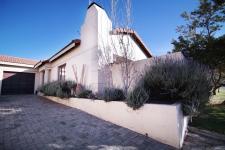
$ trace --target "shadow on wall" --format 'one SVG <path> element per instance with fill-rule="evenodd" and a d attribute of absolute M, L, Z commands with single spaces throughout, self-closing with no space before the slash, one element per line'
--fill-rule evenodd
<path fill-rule="evenodd" d="M 109 88 L 114 86 L 113 84 L 112 71 L 111 67 L 105 67 L 99 70 L 98 71 L 98 79 L 99 83 L 98 90 L 100 92 L 104 92 L 102 91 L 106 88 Z"/>

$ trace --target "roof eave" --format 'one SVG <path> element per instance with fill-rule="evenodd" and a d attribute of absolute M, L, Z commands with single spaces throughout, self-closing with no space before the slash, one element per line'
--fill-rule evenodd
<path fill-rule="evenodd" d="M 136 32 L 130 29 L 127 29 L 129 30 L 119 28 L 119 29 L 114 30 L 110 32 L 110 34 L 115 35 L 125 34 L 126 35 L 130 35 L 133 39 L 138 45 L 140 47 L 147 58 L 153 57 L 153 56 L 150 51 L 147 47 L 143 42 Z"/>
<path fill-rule="evenodd" d="M 141 39 L 135 31 L 133 35 L 134 36 L 136 37 L 133 37 L 137 39 L 136 40 L 145 52 L 144 52 L 146 56 L 146 57 L 151 58 L 149 57 L 153 57 L 153 56 L 150 51 Z"/>
<path fill-rule="evenodd" d="M 34 66 L 35 69 L 39 67 L 42 63 L 42 61 L 38 61 L 40 62 L 37 62 Z"/>
<path fill-rule="evenodd" d="M 0 61 L 0 65 L 14 66 L 20 67 L 33 68 L 34 65 L 28 64 L 24 64 L 12 62 Z"/>
<path fill-rule="evenodd" d="M 49 62 L 51 62 L 57 59 L 69 51 L 73 48 L 75 48 L 79 46 L 81 42 L 79 39 L 75 39 L 77 40 L 73 40 L 67 45 L 58 52 L 51 57 L 49 58 Z"/>

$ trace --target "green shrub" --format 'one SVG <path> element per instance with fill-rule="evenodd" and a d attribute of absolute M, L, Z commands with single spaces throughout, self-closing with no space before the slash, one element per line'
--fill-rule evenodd
<path fill-rule="evenodd" d="M 61 95 L 60 93 L 59 96 L 62 95 L 63 97 L 67 97 L 67 98 L 71 96 L 72 95 L 71 91 L 74 91 L 76 88 L 76 86 L 74 82 L 72 81 L 64 81 L 66 82 L 61 82 L 61 90 L 58 91 L 61 91 Z"/>
<path fill-rule="evenodd" d="M 185 114 L 192 115 L 196 114 L 199 110 L 202 107 L 208 102 L 211 94 L 211 90 L 212 86 L 209 77 L 209 70 L 204 66 L 196 63 L 192 61 L 182 60 L 178 60 L 166 58 L 167 59 L 156 59 L 154 63 L 149 67 L 140 80 L 137 85 L 137 87 L 141 87 L 148 93 L 149 97 L 147 103 L 155 102 L 164 103 L 168 103 L 168 104 L 176 102 L 181 102 L 182 104 L 183 110 Z M 140 102 L 145 103 L 141 99 Z"/>
<path fill-rule="evenodd" d="M 39 91 L 43 93 L 44 95 L 49 96 L 56 96 L 62 98 L 68 98 L 72 96 L 72 92 L 75 88 L 76 87 L 76 83 L 72 81 L 55 81 L 48 83 L 39 88 Z"/>
<path fill-rule="evenodd" d="M 60 87 L 60 83 L 59 85 L 58 81 L 55 81 L 50 83 L 44 84 L 41 88 L 40 86 L 39 91 L 48 96 L 56 96 L 57 89 L 61 88 Z"/>
<path fill-rule="evenodd" d="M 144 103 L 145 103 L 149 100 L 149 96 L 147 92 L 142 87 L 138 87 L 136 88 L 128 94 L 127 103 L 127 105 L 133 108 L 133 109 L 137 109 L 144 105 Z"/>
<path fill-rule="evenodd" d="M 69 94 L 67 92 L 63 92 L 61 88 L 59 88 L 56 92 L 56 97 L 65 98 L 69 98 Z"/>
<path fill-rule="evenodd" d="M 100 97 L 106 101 L 120 101 L 125 99 L 125 96 L 123 90 L 116 88 L 106 88 L 103 92 Z"/>
<path fill-rule="evenodd" d="M 95 95 L 93 94 L 91 90 L 88 90 L 84 89 L 84 90 L 80 92 L 77 96 L 78 98 L 82 98 L 95 99 Z"/>

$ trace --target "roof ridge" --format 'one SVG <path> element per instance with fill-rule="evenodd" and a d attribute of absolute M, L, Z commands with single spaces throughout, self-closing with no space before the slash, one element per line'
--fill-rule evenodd
<path fill-rule="evenodd" d="M 88 7 L 87 9 L 89 9 L 91 6 L 96 5 L 101 8 L 104 9 L 102 6 L 95 2 L 92 2 Z"/>

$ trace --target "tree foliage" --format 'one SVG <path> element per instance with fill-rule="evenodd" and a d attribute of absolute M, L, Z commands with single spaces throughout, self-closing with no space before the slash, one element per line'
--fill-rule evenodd
<path fill-rule="evenodd" d="M 225 35 L 221 36 L 218 36 L 218 31 L 224 27 L 225 19 L 225 0 L 199 0 L 200 3 L 197 9 L 189 13 L 185 12 L 181 15 L 186 22 L 186 24 L 178 27 L 177 30 L 180 34 L 177 40 L 173 40 L 172 44 L 174 45 L 173 53 L 174 52 L 182 51 L 184 55 L 201 63 L 208 65 L 211 69 L 211 78 L 214 86 L 213 91 L 215 95 L 215 91 L 225 83 Z"/>

